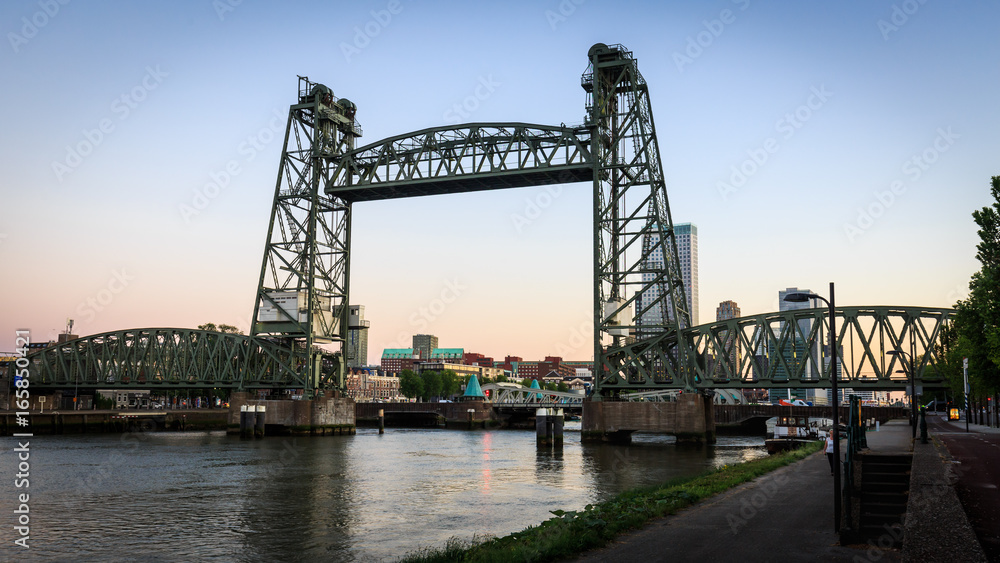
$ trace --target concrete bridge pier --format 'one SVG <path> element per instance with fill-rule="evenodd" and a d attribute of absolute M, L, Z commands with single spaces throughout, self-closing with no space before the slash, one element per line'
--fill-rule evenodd
<path fill-rule="evenodd" d="M 554 447 L 561 450 L 563 443 L 564 414 L 562 408 L 538 408 L 535 415 L 536 425 L 536 445 L 540 448 Z"/>
<path fill-rule="evenodd" d="M 584 402 L 581 440 L 585 442 L 599 441 L 623 444 L 630 444 L 632 432 L 643 432 L 675 435 L 678 443 L 716 443 L 716 430 L 712 397 L 696 393 L 683 393 L 673 402 L 636 402 L 588 401 Z"/>
<path fill-rule="evenodd" d="M 231 432 L 239 431 L 242 436 L 259 438 L 267 434 L 295 434 L 302 435 L 355 434 L 355 405 L 353 399 L 346 398 L 320 397 L 309 400 L 266 400 L 252 399 L 248 393 L 236 392 L 231 394 L 229 416 L 229 428 Z"/>

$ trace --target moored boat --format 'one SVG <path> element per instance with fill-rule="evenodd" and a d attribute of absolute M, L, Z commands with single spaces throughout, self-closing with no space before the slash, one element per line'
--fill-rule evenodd
<path fill-rule="evenodd" d="M 818 435 L 815 429 L 811 427 L 807 416 L 778 416 L 775 424 L 773 438 L 764 441 L 769 454 L 795 449 L 818 439 Z"/>

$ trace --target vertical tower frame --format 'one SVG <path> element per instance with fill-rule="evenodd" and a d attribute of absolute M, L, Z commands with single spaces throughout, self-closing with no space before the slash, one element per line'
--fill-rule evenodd
<path fill-rule="evenodd" d="M 594 319 L 595 399 L 625 390 L 652 388 L 681 379 L 687 388 L 695 389 L 692 371 L 685 369 L 689 356 L 688 345 L 678 338 L 681 330 L 691 325 L 687 304 L 647 86 L 631 53 L 622 46 L 598 44 L 589 49 L 589 66 L 581 81 L 587 96 L 587 125 L 590 129 L 594 156 Z"/>
<path fill-rule="evenodd" d="M 356 106 L 347 99 L 337 99 L 327 86 L 310 82 L 307 77 L 299 77 L 298 103 L 290 107 L 255 303 L 251 335 L 274 338 L 292 350 L 290 369 L 299 374 L 304 391 L 309 398 L 324 388 L 343 387 L 345 343 L 347 339 L 350 262 L 351 202 L 325 193 L 331 178 L 329 162 L 334 158 L 352 150 L 361 131 L 355 120 Z M 340 344 L 341 352 L 325 362 L 323 352 L 317 344 Z"/>

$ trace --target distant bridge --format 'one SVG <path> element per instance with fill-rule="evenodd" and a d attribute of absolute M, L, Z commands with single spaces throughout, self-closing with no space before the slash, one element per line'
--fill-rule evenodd
<path fill-rule="evenodd" d="M 302 388 L 306 386 L 300 371 L 290 368 L 290 350 L 276 342 L 265 338 L 210 331 L 176 328 L 146 328 L 106 332 L 57 344 L 28 354 L 30 385 L 32 389 L 74 389 L 137 388 L 154 390 L 219 388 L 237 390 Z M 14 365 L 3 375 L 7 378 L 6 384 L 13 385 Z"/>
<path fill-rule="evenodd" d="M 489 399 L 494 408 L 521 409 L 550 408 L 580 408 L 585 398 L 584 394 L 579 393 L 555 391 L 522 387 L 515 384 L 502 384 L 491 383 L 482 386 L 483 391 L 490 391 Z"/>

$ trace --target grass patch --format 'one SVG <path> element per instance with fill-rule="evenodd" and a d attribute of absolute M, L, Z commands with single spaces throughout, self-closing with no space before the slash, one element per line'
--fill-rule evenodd
<path fill-rule="evenodd" d="M 605 502 L 588 505 L 581 511 L 550 511 L 555 516 L 539 524 L 501 538 L 475 537 L 469 541 L 451 537 L 443 548 L 426 548 L 406 554 L 400 561 L 407 563 L 463 562 L 504 563 L 513 561 L 524 562 L 544 562 L 572 556 L 605 545 L 622 533 L 641 527 L 653 519 L 671 514 L 682 508 L 804 458 L 821 449 L 823 442 L 817 441 L 799 449 L 732 466 L 727 466 L 692 477 L 681 478 L 658 485 L 643 487 L 624 492 Z"/>

